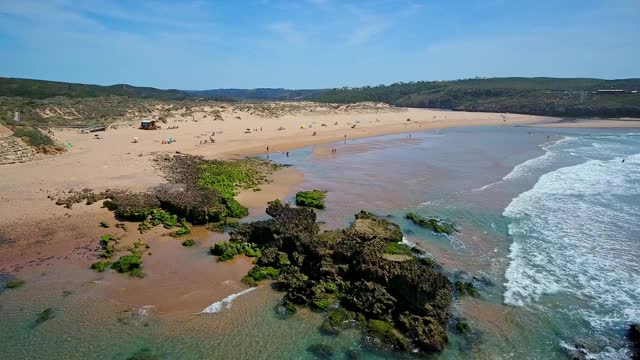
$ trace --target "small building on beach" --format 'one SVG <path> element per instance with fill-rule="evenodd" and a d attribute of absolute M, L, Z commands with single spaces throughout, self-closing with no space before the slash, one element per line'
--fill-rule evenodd
<path fill-rule="evenodd" d="M 140 129 L 149 130 L 153 130 L 157 129 L 156 122 L 155 120 L 142 120 L 140 125 Z"/>

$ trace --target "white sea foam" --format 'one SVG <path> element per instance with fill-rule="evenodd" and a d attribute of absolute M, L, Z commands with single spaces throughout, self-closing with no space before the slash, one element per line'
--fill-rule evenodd
<path fill-rule="evenodd" d="M 204 309 L 201 313 L 217 313 L 224 309 L 230 309 L 234 300 L 239 297 L 252 291 L 256 289 L 255 287 L 252 287 L 235 294 L 230 295 L 220 301 L 214 303 Z"/>
<path fill-rule="evenodd" d="M 500 180 L 483 186 L 471 191 L 482 191 L 499 184 L 505 181 L 516 180 L 529 175 L 534 171 L 549 164 L 554 160 L 556 153 L 552 149 L 557 146 L 572 139 L 571 137 L 563 137 L 552 144 L 543 146 L 541 147 L 545 152 L 545 154 L 535 158 L 530 159 L 522 163 L 517 165 L 506 175 Z"/>
<path fill-rule="evenodd" d="M 626 157 L 625 164 L 621 164 L 622 157 L 605 160 L 590 160 L 578 165 L 562 168 L 543 175 L 532 189 L 516 197 L 504 211 L 504 215 L 512 219 L 508 230 L 513 239 L 508 257 L 511 261 L 505 275 L 506 279 L 505 303 L 520 306 L 539 301 L 543 295 L 561 293 L 573 296 L 584 306 L 565 309 L 570 313 L 584 318 L 597 328 L 621 324 L 631 321 L 640 321 L 640 275 L 640 247 L 638 243 L 640 207 L 640 153 Z"/>
<path fill-rule="evenodd" d="M 401 243 L 409 247 L 409 248 L 413 248 L 417 245 L 415 243 L 410 241 L 403 235 Z"/>
<path fill-rule="evenodd" d="M 585 349 L 570 345 L 561 340 L 560 345 L 569 355 L 573 357 L 578 358 L 589 360 L 627 360 L 631 358 L 631 354 L 630 350 L 626 348 L 616 349 L 609 347 L 607 347 L 600 352 L 596 353 L 592 353 Z"/>

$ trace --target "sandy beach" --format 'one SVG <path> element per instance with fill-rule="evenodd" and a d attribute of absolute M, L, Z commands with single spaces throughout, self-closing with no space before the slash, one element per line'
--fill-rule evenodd
<path fill-rule="evenodd" d="M 160 130 L 146 131 L 138 129 L 139 122 L 116 123 L 103 132 L 82 135 L 77 129 L 54 129 L 55 138 L 60 142 L 71 145 L 65 154 L 54 156 L 46 156 L 37 161 L 3 166 L 0 170 L 0 200 L 4 204 L 0 210 L 0 229 L 9 226 L 17 221 L 36 220 L 67 214 L 67 210 L 55 205 L 47 196 L 56 194 L 64 190 L 90 188 L 99 191 L 110 188 L 123 188 L 135 191 L 144 190 L 162 183 L 162 179 L 152 166 L 155 154 L 179 152 L 203 156 L 210 159 L 220 159 L 262 154 L 268 152 L 281 152 L 311 145 L 352 139 L 396 133 L 407 133 L 448 127 L 494 125 L 518 125 L 538 123 L 549 119 L 528 115 L 456 112 L 435 110 L 396 108 L 380 104 L 369 104 L 356 107 L 327 108 L 313 103 L 303 103 L 301 107 L 286 108 L 288 112 L 260 112 L 247 105 L 219 110 L 208 108 L 185 115 L 183 111 L 172 114 Z M 176 140 L 170 144 L 161 143 L 171 138 Z M 221 117 L 210 116 L 211 113 L 222 113 Z"/>

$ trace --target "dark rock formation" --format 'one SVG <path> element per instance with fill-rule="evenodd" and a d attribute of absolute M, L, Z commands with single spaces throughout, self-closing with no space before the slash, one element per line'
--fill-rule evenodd
<path fill-rule="evenodd" d="M 336 302 L 342 307 L 337 310 L 333 310 L 321 328 L 325 333 L 334 334 L 340 331 L 344 322 L 359 323 L 365 331 L 364 339 L 367 345 L 404 351 L 418 349 L 423 352 L 442 352 L 447 341 L 448 310 L 452 296 L 452 285 L 446 276 L 439 272 L 432 262 L 426 262 L 411 255 L 392 255 L 385 252 L 389 244 L 402 241 L 402 234 L 398 225 L 366 212 L 361 212 L 355 216 L 355 221 L 349 228 L 320 233 L 314 210 L 303 208 L 295 208 L 273 201 L 266 210 L 272 219 L 241 225 L 232 233 L 230 241 L 257 244 L 262 250 L 262 254 L 256 261 L 257 266 L 280 269 L 280 274 L 274 286 L 286 293 L 284 297 L 286 303 L 311 306 L 317 309 L 326 309 Z"/>
<path fill-rule="evenodd" d="M 640 324 L 631 324 L 628 333 L 629 340 L 631 341 L 633 350 L 633 355 L 632 355 L 634 360 L 640 360 Z"/>

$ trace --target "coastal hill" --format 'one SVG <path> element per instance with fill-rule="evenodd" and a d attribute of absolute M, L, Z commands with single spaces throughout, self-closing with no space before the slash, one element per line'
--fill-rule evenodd
<path fill-rule="evenodd" d="M 320 95 L 316 100 L 321 102 L 348 103 L 363 101 L 376 101 L 404 107 L 433 108 L 480 112 L 504 112 L 550 116 L 581 117 L 640 117 L 640 79 L 607 80 L 584 78 L 532 78 L 513 77 L 507 78 L 472 79 L 452 81 L 419 82 L 399 83 L 369 87 L 333 89 Z"/>
<path fill-rule="evenodd" d="M 142 101 L 170 101 L 187 102 L 204 100 L 219 101 L 312 101 L 343 104 L 362 102 L 380 102 L 402 107 L 427 108 L 480 112 L 513 113 L 565 117 L 640 117 L 640 79 L 607 80 L 584 78 L 525 78 L 519 77 L 457 80 L 453 81 L 424 81 L 383 85 L 372 87 L 294 90 L 278 88 L 192 90 L 160 89 L 122 84 L 107 86 L 0 77 L 0 119 L 10 119 L 14 110 L 21 110 L 28 116 L 38 117 L 42 109 L 54 105 L 56 112 L 72 111 L 102 118 L 114 118 L 125 112 L 125 108 L 140 107 Z M 78 109 L 78 103 L 64 99 L 103 99 Z"/>
<path fill-rule="evenodd" d="M 119 84 L 108 86 L 51 81 L 0 77 L 0 96 L 9 97 L 20 97 L 32 99 L 44 99 L 56 97 L 79 98 L 91 98 L 109 96 L 117 96 L 137 98 L 162 99 L 184 99 L 190 96 L 182 91 L 173 89 L 169 90 L 163 90 L 150 87 L 137 87 L 125 84 Z"/>
<path fill-rule="evenodd" d="M 193 96 L 205 98 L 228 98 L 236 100 L 266 100 L 270 101 L 311 100 L 319 96 L 328 90 L 319 89 L 301 90 L 295 90 L 279 88 L 260 88 L 256 89 L 218 89 L 195 91 L 187 91 L 185 92 Z"/>
<path fill-rule="evenodd" d="M 11 97 L 21 97 L 33 99 L 45 99 L 55 97 L 80 98 L 90 98 L 110 96 L 119 96 L 133 98 L 164 100 L 180 100 L 192 98 L 201 98 L 216 99 L 228 101 L 239 100 L 261 100 L 272 101 L 295 100 L 304 100 L 316 97 L 327 90 L 318 89 L 304 90 L 296 90 L 277 88 L 240 89 L 181 90 L 173 89 L 164 90 L 151 87 L 139 87 L 126 84 L 119 84 L 107 86 L 40 80 L 0 77 L 0 96 Z"/>

